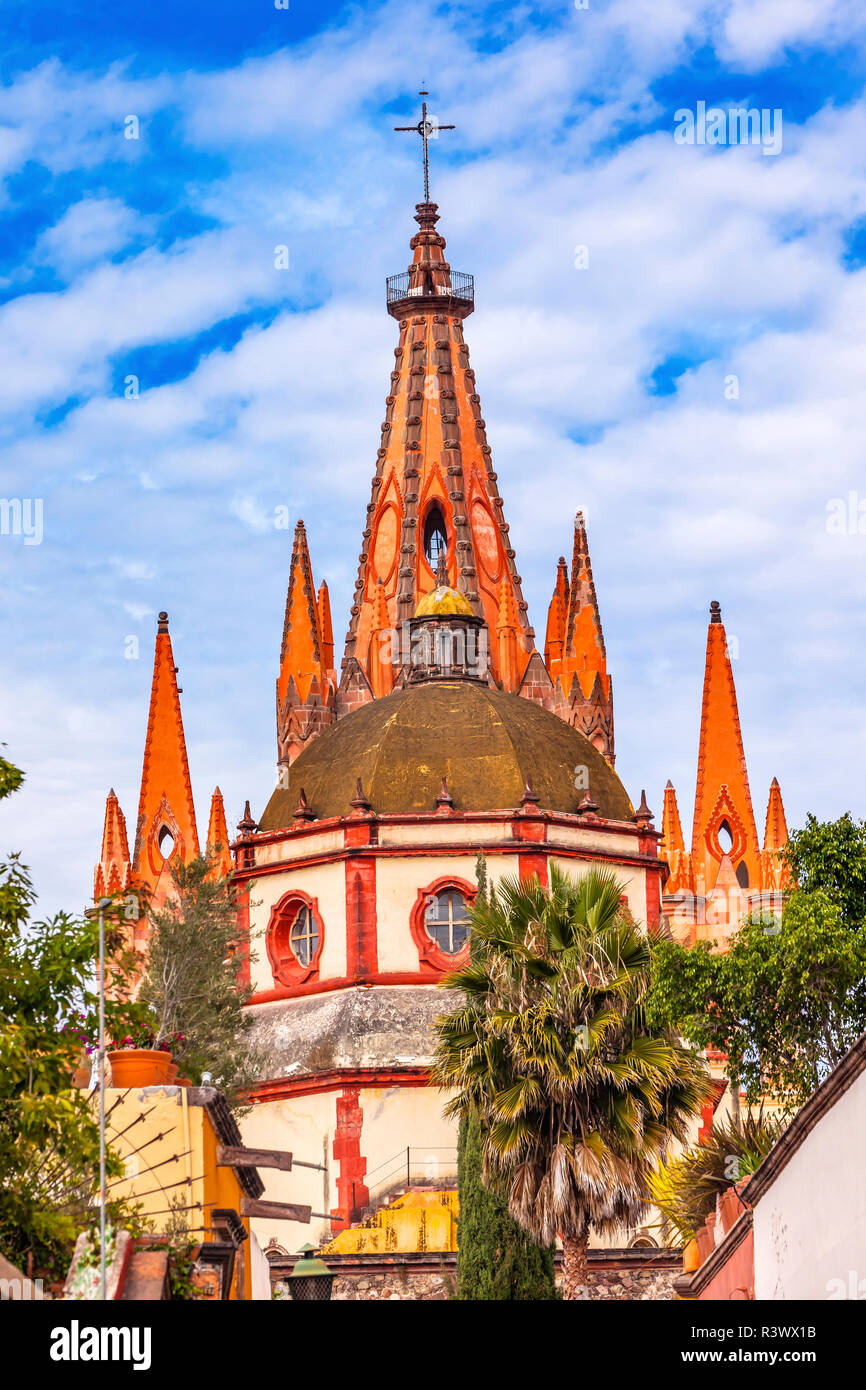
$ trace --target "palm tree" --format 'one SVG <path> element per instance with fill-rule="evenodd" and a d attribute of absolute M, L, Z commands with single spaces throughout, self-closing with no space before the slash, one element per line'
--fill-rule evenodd
<path fill-rule="evenodd" d="M 452 1117 L 477 1112 L 483 1133 L 485 1181 L 504 1184 L 512 1216 L 542 1244 L 563 1240 L 563 1297 L 580 1298 L 585 1288 L 589 1229 L 605 1235 L 639 1223 L 647 1208 L 648 1178 L 674 1139 L 684 1141 L 710 1085 L 699 1057 L 668 1034 L 648 1031 L 642 1006 L 650 981 L 649 940 L 621 907 L 622 886 L 611 873 L 592 871 L 576 882 L 552 865 L 550 890 L 533 881 L 502 880 L 486 901 L 480 895 L 472 914 L 472 960 L 442 983 L 463 996 L 456 1011 L 437 1020 L 439 1038 L 433 1077 L 452 1094 L 445 1109 Z"/>

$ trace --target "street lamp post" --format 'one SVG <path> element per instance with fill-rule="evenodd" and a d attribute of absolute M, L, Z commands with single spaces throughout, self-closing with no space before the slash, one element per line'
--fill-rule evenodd
<path fill-rule="evenodd" d="M 105 930 L 104 917 L 105 909 L 112 905 L 111 897 L 104 897 L 96 903 L 95 915 L 98 915 L 99 935 L 98 981 L 98 1055 L 99 1101 L 99 1200 L 100 1222 L 100 1301 L 106 1301 L 106 1203 L 107 1193 L 106 1160 L 105 1095 Z M 94 916 L 92 910 L 85 915 Z"/>

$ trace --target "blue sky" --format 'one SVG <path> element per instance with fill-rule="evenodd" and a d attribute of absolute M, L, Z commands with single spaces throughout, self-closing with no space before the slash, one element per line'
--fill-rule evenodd
<path fill-rule="evenodd" d="M 618 770 L 634 799 L 644 785 L 656 811 L 669 775 L 690 824 L 708 602 L 719 598 L 731 638 L 755 813 L 762 828 L 769 779 L 779 776 L 791 825 L 806 815 L 863 814 L 866 545 L 864 338 L 866 331 L 866 16 L 855 0 L 677 0 L 468 5 L 404 0 L 356 5 L 290 0 L 289 8 L 198 0 L 151 7 L 5 0 L 0 16 L 5 56 L 0 107 L 0 497 L 43 499 L 42 544 L 0 534 L 0 737 L 27 774 L 26 788 L 0 811 L 0 843 L 32 864 L 44 911 L 80 907 L 89 896 L 108 786 L 115 785 L 133 833 L 157 611 L 169 610 L 199 821 L 218 781 L 235 822 L 247 796 L 260 811 L 275 777 L 274 683 L 292 533 L 274 527 L 275 508 L 306 519 L 316 575 L 330 584 L 338 642 L 345 630 L 396 329 L 384 310 L 383 278 L 405 267 L 419 185 L 417 142 L 391 131 L 413 115 L 424 82 L 433 112 L 459 126 L 433 147 L 433 185 L 453 266 L 475 273 L 477 309 L 466 330 L 532 619 L 542 635 L 558 555 L 570 551 L 570 514 L 585 509 L 615 693 Z M 701 102 L 782 110 L 783 150 L 675 143 L 675 112 Z M 855 520 L 840 532 L 827 523 L 840 501 Z M 274 269 L 274 246 L 289 247 L 289 270 Z"/>

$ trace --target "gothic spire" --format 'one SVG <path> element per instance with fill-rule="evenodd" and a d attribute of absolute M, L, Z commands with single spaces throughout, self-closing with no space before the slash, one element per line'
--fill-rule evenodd
<path fill-rule="evenodd" d="M 206 842 L 206 854 L 212 862 L 212 871 L 215 877 L 224 877 L 233 869 L 233 862 L 229 847 L 229 837 L 222 794 L 218 785 L 212 794 Z"/>
<path fill-rule="evenodd" d="M 131 862 L 129 854 L 126 823 L 113 787 L 107 795 L 100 858 L 95 870 L 94 887 L 94 900 L 98 901 L 101 897 L 114 895 L 127 889 L 131 882 Z"/>
<path fill-rule="evenodd" d="M 494 640 L 489 642 L 494 677 L 500 679 L 497 631 L 503 583 L 509 588 L 517 618 L 517 681 L 535 645 L 486 436 L 486 428 L 463 334 L 463 321 L 474 309 L 473 277 L 454 272 L 445 258 L 445 240 L 436 228 L 439 209 L 428 201 L 415 208 L 419 230 L 411 241 L 413 257 L 407 273 L 390 278 L 387 290 L 388 312 L 399 322 L 399 337 L 364 533 L 342 671 L 341 692 L 352 691 L 356 704 L 374 684 L 369 652 L 379 605 L 376 589 L 381 578 L 392 622 L 396 628 L 413 617 L 420 598 L 434 588 L 441 561 L 448 584 L 464 594 Z M 505 688 L 517 689 L 512 672 Z"/>
<path fill-rule="evenodd" d="M 175 665 L 166 612 L 160 612 L 159 616 L 133 860 L 133 872 L 152 885 L 156 884 L 169 858 L 176 853 L 184 863 L 199 853 L 198 837 Z"/>
<path fill-rule="evenodd" d="M 282 765 L 290 764 L 306 744 L 334 720 L 333 638 L 327 587 L 323 582 L 317 597 L 304 522 L 299 520 L 296 525 L 290 566 L 276 695 L 278 759 Z"/>
<path fill-rule="evenodd" d="M 756 888 L 760 883 L 759 847 L 749 787 L 732 666 L 720 606 L 715 600 L 710 607 L 698 753 L 696 791 L 691 850 L 698 894 L 707 893 L 713 888 L 723 854 L 728 853 L 741 887 Z"/>

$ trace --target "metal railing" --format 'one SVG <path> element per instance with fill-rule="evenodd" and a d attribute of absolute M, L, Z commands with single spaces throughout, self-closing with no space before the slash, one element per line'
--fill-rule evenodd
<path fill-rule="evenodd" d="M 368 1190 L 370 1204 L 390 1191 L 405 1187 L 416 1186 L 436 1187 L 446 1181 L 456 1180 L 457 1170 L 457 1147 L 436 1146 L 428 1148 L 405 1148 L 366 1174 L 365 1181 Z"/>
<path fill-rule="evenodd" d="M 470 274 L 459 272 L 450 272 L 450 286 L 436 286 L 429 282 L 426 286 L 410 287 L 410 273 L 404 273 L 387 277 L 386 286 L 386 297 L 388 306 L 420 297 L 450 299 L 454 299 L 474 305 L 474 277 Z"/>

